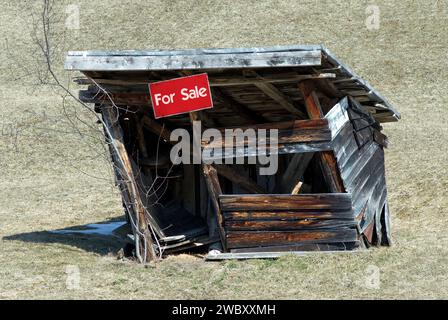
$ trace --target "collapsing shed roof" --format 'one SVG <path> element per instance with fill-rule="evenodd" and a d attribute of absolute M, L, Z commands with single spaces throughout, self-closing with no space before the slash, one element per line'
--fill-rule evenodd
<path fill-rule="evenodd" d="M 165 50 L 143 51 L 69 51 L 64 67 L 69 70 L 78 70 L 90 76 L 88 73 L 93 73 L 97 76 L 91 78 L 106 77 L 117 72 L 122 72 L 134 74 L 144 72 L 157 72 L 161 74 L 174 71 L 191 70 L 209 72 L 211 86 L 226 86 L 225 81 L 220 81 L 218 76 L 215 80 L 212 76 L 231 70 L 243 70 L 241 84 L 250 81 L 254 74 L 245 75 L 244 70 L 249 69 L 254 70 L 284 69 L 285 71 L 303 69 L 307 70 L 306 75 L 312 73 L 327 80 L 327 90 L 332 90 L 342 95 L 349 95 L 358 100 L 365 109 L 374 114 L 375 119 L 379 122 L 396 121 L 401 116 L 386 99 L 369 84 L 336 58 L 328 49 L 320 45 L 310 46 L 282 46 L 255 48 L 197 49 L 163 51 Z M 299 80 L 300 73 L 296 79 L 289 77 L 282 78 L 277 75 L 276 79 L 269 79 L 273 83 L 285 83 L 289 81 Z M 234 77 L 234 82 L 240 78 Z"/>

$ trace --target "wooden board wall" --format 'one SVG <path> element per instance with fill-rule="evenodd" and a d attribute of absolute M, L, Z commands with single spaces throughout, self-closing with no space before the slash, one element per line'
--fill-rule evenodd
<path fill-rule="evenodd" d="M 356 245 L 358 237 L 353 217 L 351 195 L 344 193 L 340 194 L 332 193 L 331 194 L 267 195 L 221 195 L 219 199 L 223 215 L 223 222 L 226 235 L 226 241 L 229 249 L 255 248 L 263 247 L 265 251 L 280 250 L 293 250 L 299 247 L 316 250 L 331 244 L 333 249 L 338 246 L 344 248 Z"/>
<path fill-rule="evenodd" d="M 366 114 L 362 114 L 352 102 L 349 109 L 350 121 L 346 123 L 333 142 L 338 165 L 345 188 L 352 196 L 354 217 L 358 220 L 359 229 L 369 244 L 390 244 L 390 232 L 387 214 L 387 195 L 384 160 L 384 148 L 387 144 L 387 138 L 377 130 L 377 123 Z"/>

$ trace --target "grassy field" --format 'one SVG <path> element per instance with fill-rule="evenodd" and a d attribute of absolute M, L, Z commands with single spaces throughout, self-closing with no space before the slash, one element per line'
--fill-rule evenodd
<path fill-rule="evenodd" d="M 175 298 L 198 299 L 230 298 L 281 299 L 355 298 L 370 299 L 448 298 L 448 240 L 447 231 L 448 203 L 448 70 L 446 66 L 448 42 L 448 1 L 347 1 L 340 5 L 329 1 L 117 1 L 61 1 L 56 10 L 63 17 L 66 13 L 66 4 L 79 4 L 80 30 L 64 29 L 64 22 L 58 27 L 66 32 L 64 41 L 55 53 L 54 61 L 57 75 L 67 82 L 68 74 L 61 69 L 66 50 L 265 46 L 289 44 L 324 44 L 388 98 L 402 114 L 401 122 L 383 125 L 392 145 L 385 152 L 390 204 L 393 217 L 393 247 L 375 248 L 361 253 L 342 255 L 317 255 L 310 257 L 285 257 L 278 260 L 229 261 L 216 263 L 204 262 L 200 257 L 184 254 L 170 257 L 157 264 L 146 267 L 127 261 L 117 260 L 113 254 L 119 247 L 117 243 L 100 238 L 56 236 L 45 231 L 113 219 L 121 215 L 121 205 L 101 143 L 94 131 L 81 126 L 76 130 L 69 120 L 80 118 L 94 126 L 94 118 L 67 99 L 65 110 L 59 91 L 50 86 L 33 85 L 36 76 L 23 70 L 38 70 L 41 62 L 33 52 L 35 46 L 30 36 L 33 28 L 28 15 L 30 9 L 16 1 L 0 0 L 1 37 L 0 42 L 0 190 L 0 299 L 64 298 L 110 299 L 148 298 L 153 299 Z M 366 25 L 366 8 L 374 2 L 380 9 L 379 29 L 369 30 Z M 67 284 L 67 270 L 79 269 L 80 285 L 74 288 Z M 372 268 L 378 267 L 380 278 L 379 286 L 368 285 Z"/>

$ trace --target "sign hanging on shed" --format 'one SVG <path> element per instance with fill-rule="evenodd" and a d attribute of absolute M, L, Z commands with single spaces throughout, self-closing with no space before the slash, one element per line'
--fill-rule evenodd
<path fill-rule="evenodd" d="M 158 82 L 150 83 L 149 88 L 155 119 L 159 118 L 206 109 L 212 108 L 213 106 L 208 78 L 206 73 L 201 74 L 173 79 Z"/>

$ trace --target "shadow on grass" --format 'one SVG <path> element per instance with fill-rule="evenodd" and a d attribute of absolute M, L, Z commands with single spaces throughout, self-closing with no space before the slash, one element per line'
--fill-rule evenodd
<path fill-rule="evenodd" d="M 75 226 L 63 229 L 44 231 L 40 231 L 16 234 L 3 237 L 3 240 L 50 244 L 57 243 L 76 247 L 88 252 L 92 252 L 101 255 L 106 255 L 110 253 L 115 253 L 126 245 L 125 237 L 127 225 L 123 219 L 111 219 L 106 221 L 83 225 Z"/>

